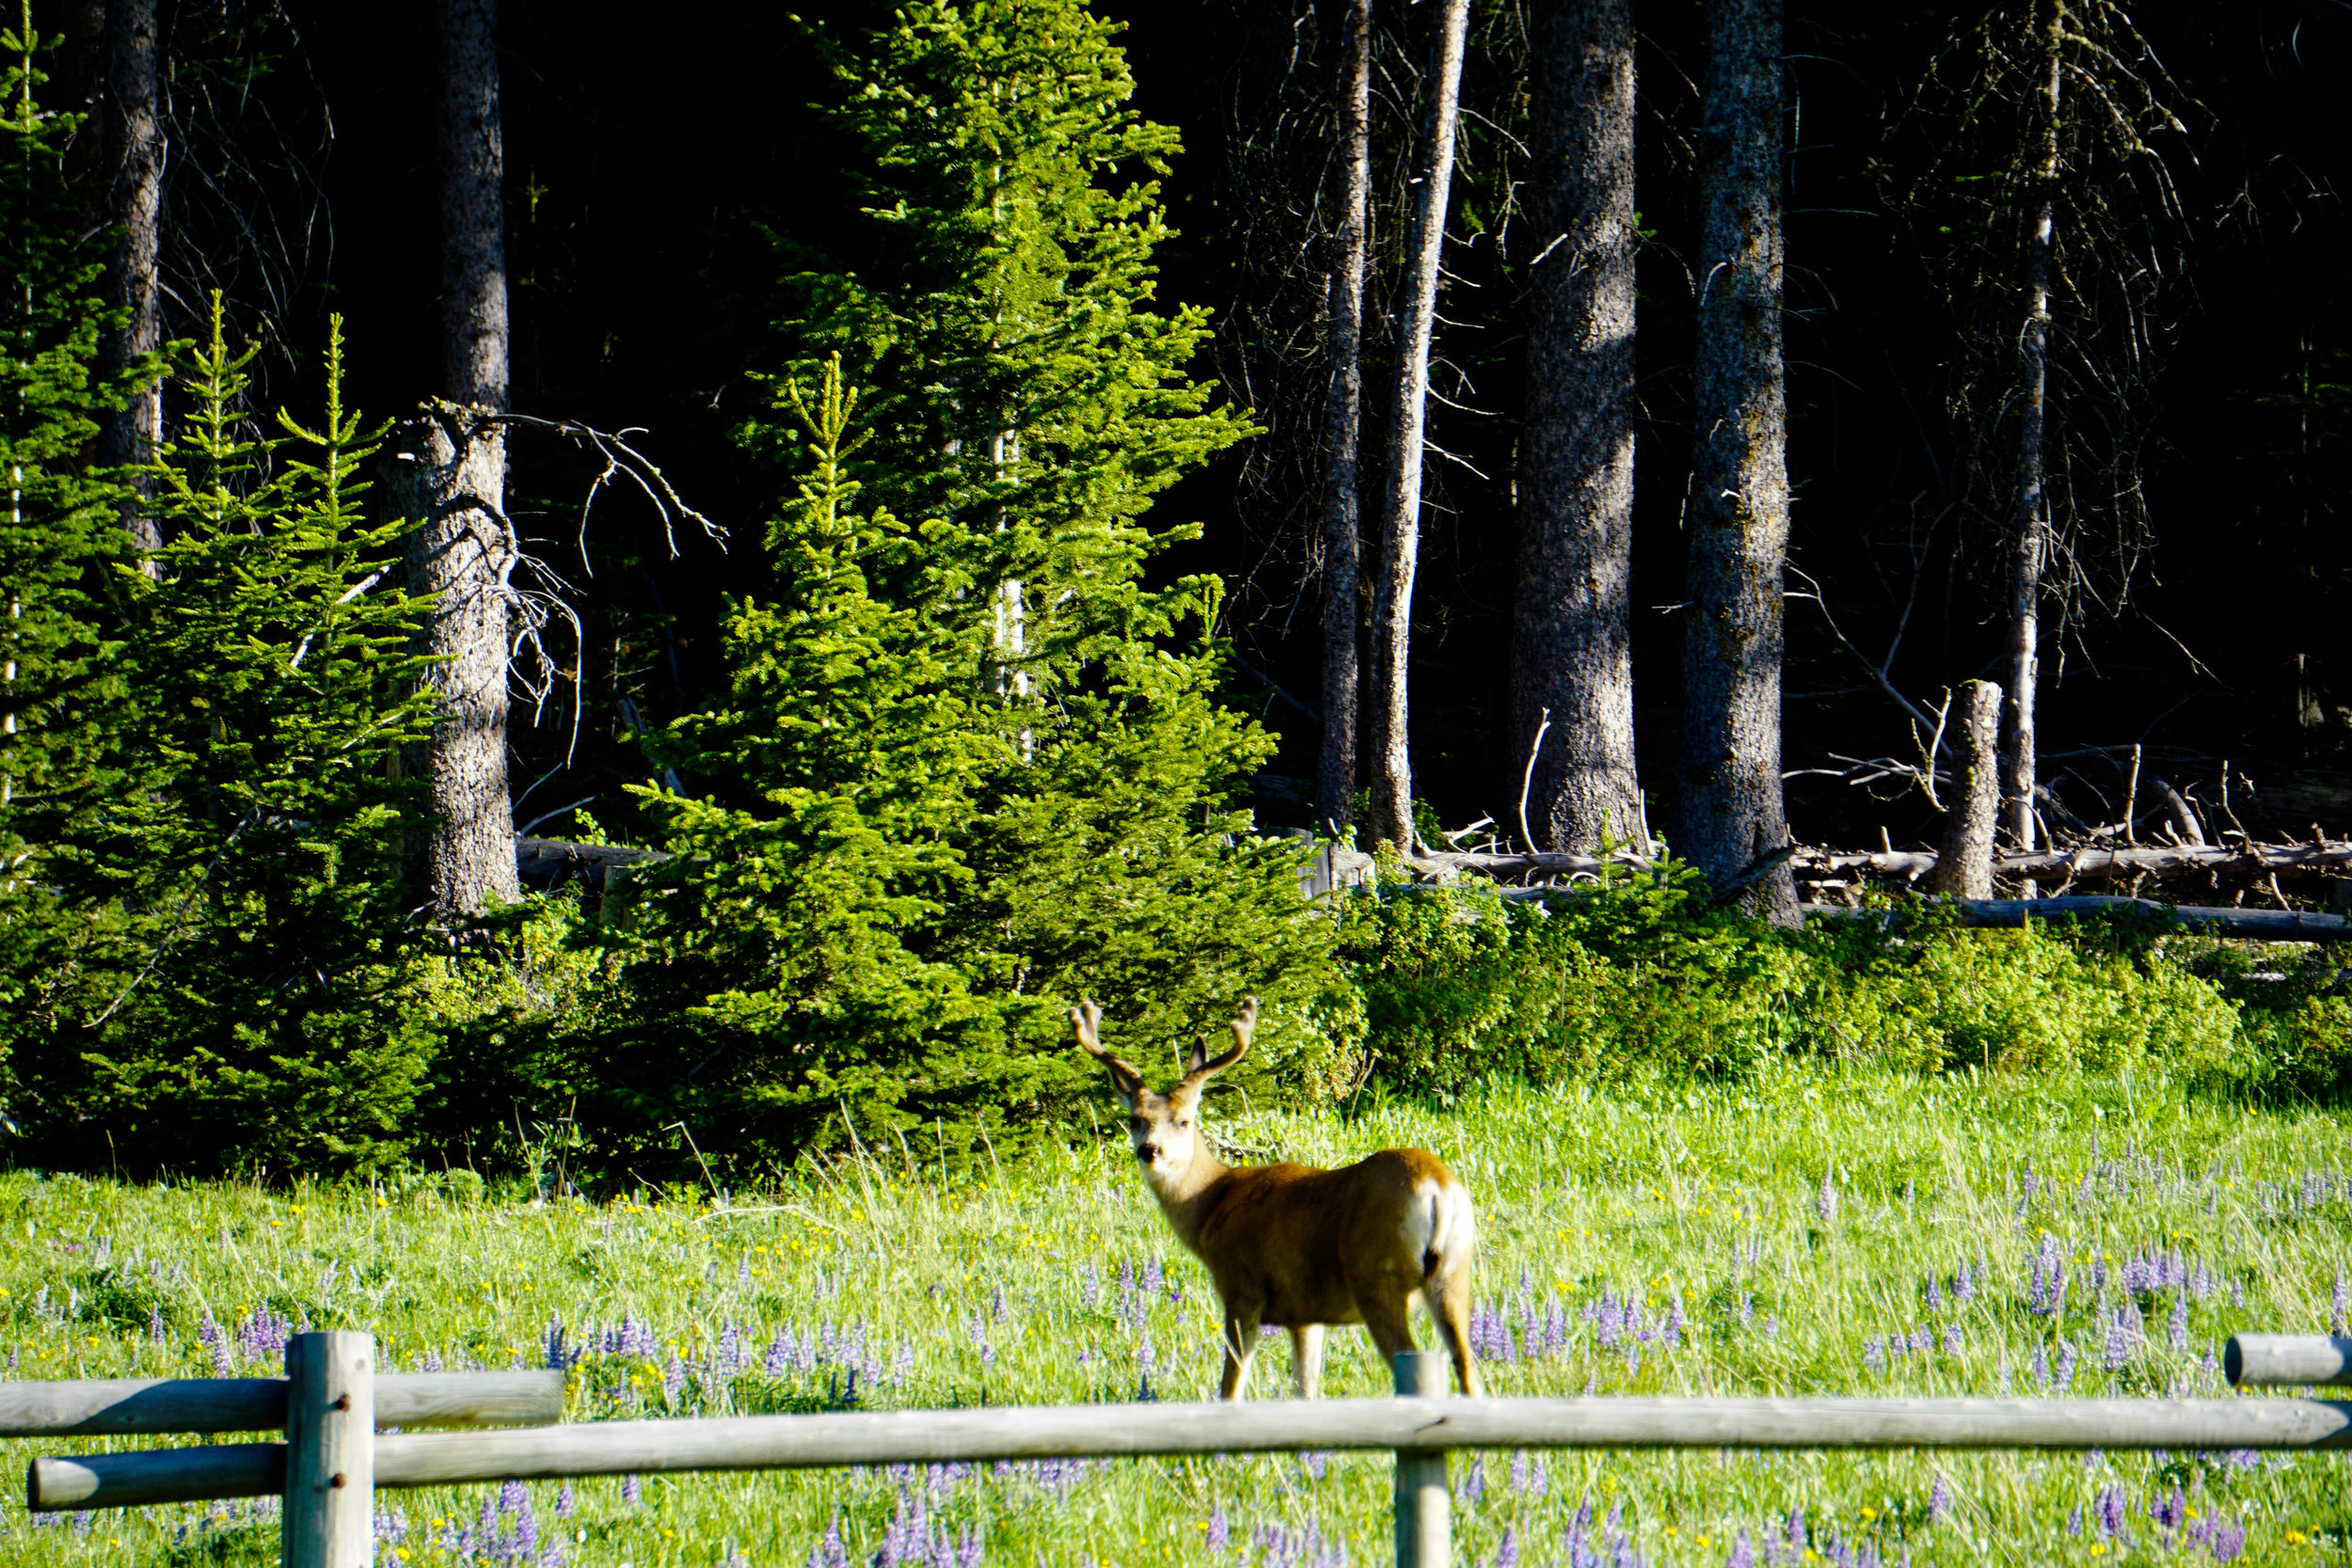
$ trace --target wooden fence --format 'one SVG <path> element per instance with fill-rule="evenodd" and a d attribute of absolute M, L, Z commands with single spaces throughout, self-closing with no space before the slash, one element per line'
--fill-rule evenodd
<path fill-rule="evenodd" d="M 2106 1400 L 1585 1398 L 1456 1400 L 1445 1397 L 1448 1362 L 1438 1354 L 1397 1356 L 1394 1398 L 1231 1404 L 1140 1403 L 607 1422 L 503 1430 L 377 1433 L 378 1426 L 560 1420 L 561 1372 L 374 1376 L 373 1338 L 363 1333 L 315 1333 L 289 1342 L 287 1379 L 0 1385 L 0 1436 L 283 1429 L 285 1441 L 34 1460 L 27 1473 L 28 1504 L 36 1511 L 76 1510 L 267 1495 L 280 1496 L 285 1568 L 362 1568 L 372 1560 L 373 1494 L 378 1489 L 629 1473 L 771 1469 L 1027 1458 L 1170 1455 L 1344 1449 L 1395 1451 L 1395 1554 L 1406 1568 L 1436 1568 L 1450 1561 L 1449 1450 L 1464 1448 L 2272 1449 L 2352 1448 L 2352 1405 L 2313 1400 Z M 2229 1342 L 2227 1372 L 2244 1386 L 2352 1385 L 2352 1339 L 2245 1335 Z"/>

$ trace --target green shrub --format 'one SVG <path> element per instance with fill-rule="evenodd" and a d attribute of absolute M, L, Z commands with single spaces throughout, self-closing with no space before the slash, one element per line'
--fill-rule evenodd
<path fill-rule="evenodd" d="M 1930 1072 L 1971 1065 L 1992 1071 L 2143 1071 L 2213 1086 L 2258 1080 L 2265 1049 L 2242 1027 L 2239 1005 L 2147 932 L 2084 929 L 1972 930 L 1918 907 L 1901 924 L 1836 923 L 1791 933 L 1709 905 L 1696 879 L 1672 863 L 1655 876 L 1620 877 L 1579 892 L 1507 899 L 1493 889 L 1414 887 L 1391 880 L 1351 898 L 1342 949 L 1363 997 L 1375 1076 L 1391 1088 L 1449 1100 L 1493 1077 L 1549 1083 L 1568 1077 L 1736 1073 L 1774 1053 L 1811 1054 Z M 2323 1079 L 2335 1060 L 2329 1022 L 2344 1016 L 2312 1004 L 2297 1023 L 2272 1023 L 2270 1052 L 2301 1051 L 2300 1081 Z"/>
<path fill-rule="evenodd" d="M 1491 888 L 1422 888 L 1388 879 L 1348 899 L 1341 949 L 1363 995 L 1373 1073 L 1391 1088 L 1450 1100 L 1498 1075 L 1546 1083 L 1578 1075 L 1617 1076 L 1635 1069 L 1717 1073 L 1734 1070 L 1782 1045 L 1789 1002 L 1804 975 L 1799 949 L 1757 921 L 1709 907 L 1703 884 L 1689 869 L 1672 864 L 1657 877 L 1618 877 L 1587 893 L 1509 899 Z"/>

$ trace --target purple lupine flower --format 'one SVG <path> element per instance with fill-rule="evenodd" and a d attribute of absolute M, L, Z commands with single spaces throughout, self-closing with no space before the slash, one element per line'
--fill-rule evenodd
<path fill-rule="evenodd" d="M 2105 1363 L 2108 1371 L 2119 1371 L 2129 1364 L 2136 1349 L 2136 1336 L 2131 1320 L 2137 1315 L 2128 1303 L 2119 1306 L 2108 1324 L 2106 1338 Z"/>
<path fill-rule="evenodd" d="M 1882 1373 L 1885 1370 L 1887 1362 L 1885 1339 L 1882 1337 L 1872 1337 L 1865 1341 L 1863 1358 L 1866 1369 L 1874 1373 Z"/>
<path fill-rule="evenodd" d="M 789 1325 L 779 1328 L 766 1352 L 763 1363 L 763 1373 L 771 1378 L 782 1377 L 791 1367 L 799 1348 Z"/>
<path fill-rule="evenodd" d="M 2217 1562 L 2227 1563 L 2235 1560 L 2242 1552 L 2248 1536 L 2247 1528 L 2233 1521 L 2216 1521 L 2213 1530 L 2207 1540 L 2208 1550 Z"/>
<path fill-rule="evenodd" d="M 1952 1293 L 1953 1299 L 1956 1303 L 1963 1306 L 1970 1302 L 1976 1294 L 1981 1265 L 1973 1265 L 1964 1259 L 1954 1279 Z"/>
<path fill-rule="evenodd" d="M 1230 1541 L 1230 1523 L 1220 1501 L 1214 1508 L 1207 1523 L 1206 1544 L 1212 1552 L 1220 1554 L 1227 1550 Z"/>
<path fill-rule="evenodd" d="M 1494 1568 L 1518 1568 L 1519 1558 L 1519 1547 L 1515 1528 L 1506 1524 L 1494 1560 Z"/>
<path fill-rule="evenodd" d="M 1945 1304 L 1942 1288 L 1938 1277 L 1931 1274 L 1927 1279 L 1924 1289 L 1925 1308 L 1931 1314 L 1942 1310 Z"/>
<path fill-rule="evenodd" d="M 158 1343 L 164 1342 L 167 1334 L 166 1323 L 159 1305 L 151 1307 L 149 1326 L 150 1340 Z"/>
<path fill-rule="evenodd" d="M 2071 1536 L 2079 1537 L 2083 1532 L 2083 1513 L 2078 1504 L 2070 1514 L 2066 1532 Z"/>
<path fill-rule="evenodd" d="M 643 1488 L 641 1475 L 630 1473 L 625 1476 L 623 1487 L 623 1497 L 625 1503 L 632 1508 L 642 1504 Z"/>
<path fill-rule="evenodd" d="M 539 1548 L 538 1527 L 534 1512 L 526 1497 L 518 1512 L 518 1520 L 515 1538 L 514 1554 L 526 1561 L 535 1556 Z"/>
<path fill-rule="evenodd" d="M 569 1519 L 575 1514 L 578 1505 L 576 1489 L 570 1481 L 566 1480 L 559 1491 L 554 1505 L 554 1511 L 559 1518 Z"/>
<path fill-rule="evenodd" d="M 1596 1341 L 1601 1348 L 1614 1348 L 1621 1338 L 1625 1325 L 1624 1307 L 1611 1290 L 1605 1288 L 1598 1306 L 1596 1326 Z"/>
<path fill-rule="evenodd" d="M 1940 1471 L 1936 1477 L 1928 1506 L 1928 1518 L 1931 1523 L 1938 1522 L 1951 1510 L 1952 1493 L 1947 1477 Z"/>
<path fill-rule="evenodd" d="M 1724 1568 L 1756 1568 L 1757 1560 L 1754 1543 L 1747 1530 L 1743 1527 L 1735 1537 Z"/>
<path fill-rule="evenodd" d="M 1475 1506 L 1482 1500 L 1486 1486 L 1486 1466 L 1483 1453 L 1474 1456 L 1463 1478 L 1459 1492 L 1462 1498 L 1469 1505 Z"/>
<path fill-rule="evenodd" d="M 1094 1261 L 1089 1261 L 1080 1275 L 1081 1285 L 1080 1292 L 1082 1305 L 1090 1308 L 1099 1304 L 1103 1291 L 1103 1282 L 1099 1267 Z"/>
<path fill-rule="evenodd" d="M 2071 1338 L 2059 1339 L 2054 1376 L 2056 1386 L 2062 1391 L 2072 1390 L 2076 1369 L 2077 1353 Z"/>
<path fill-rule="evenodd" d="M 1547 1355 L 1558 1355 L 1565 1351 L 1567 1333 L 1567 1318 L 1565 1307 L 1556 1294 L 1550 1298 L 1546 1313 L 1544 1348 Z"/>
<path fill-rule="evenodd" d="M 2171 1347 L 2176 1351 L 2184 1351 L 2187 1348 L 2189 1336 L 2189 1320 L 2188 1298 L 2185 1292 L 2175 1292 L 2169 1321 L 2169 1337 Z"/>
<path fill-rule="evenodd" d="M 1682 1290 L 1677 1288 L 1664 1323 L 1663 1333 L 1669 1346 L 1678 1347 L 1682 1342 L 1687 1323 Z"/>
<path fill-rule="evenodd" d="M 2340 1338 L 2352 1335 L 2352 1327 L 2347 1327 L 2347 1320 L 2352 1320 L 2352 1279 L 2348 1279 L 2344 1268 L 2339 1267 L 2336 1272 L 2331 1301 L 2332 1312 L 2331 1334 Z"/>
<path fill-rule="evenodd" d="M 2125 1518 L 2127 1498 L 2124 1487 L 2120 1483 L 2113 1483 L 2102 1490 L 2097 1498 L 2099 1524 L 2104 1536 L 2111 1540 L 2122 1533 Z"/>
<path fill-rule="evenodd" d="M 1838 1196 L 1832 1173 L 1825 1171 L 1817 1199 L 1817 1212 L 1822 1227 L 1827 1227 L 1835 1222 L 1838 1206 Z"/>
<path fill-rule="evenodd" d="M 208 1311 L 198 1331 L 199 1340 L 210 1352 L 215 1377 L 228 1377 L 233 1370 L 233 1359 L 225 1336 L 219 1324 Z"/>
<path fill-rule="evenodd" d="M 1532 1474 L 1529 1452 L 1524 1449 L 1515 1449 L 1510 1467 L 1513 1495 L 1523 1497 L 1529 1494 Z"/>
<path fill-rule="evenodd" d="M 1802 1555 L 1808 1544 L 1808 1536 L 1805 1515 L 1802 1509 L 1792 1509 L 1787 1520 L 1785 1539 L 1788 1545 L 1793 1552 Z M 1613 1511 L 1612 1523 L 1613 1528 L 1616 1521 L 1616 1514 Z"/>
<path fill-rule="evenodd" d="M 1146 1264 L 1141 1275 L 1141 1290 L 1146 1295 L 1156 1296 L 1161 1293 L 1165 1277 L 1163 1261 L 1156 1254 Z"/>
<path fill-rule="evenodd" d="M 674 1349 L 669 1354 L 663 1370 L 662 1384 L 666 1398 L 675 1404 L 681 1393 L 686 1380 L 685 1369 L 677 1353 Z"/>
<path fill-rule="evenodd" d="M 2177 1484 L 2169 1496 L 2151 1504 L 2149 1511 L 2152 1520 L 2161 1528 L 2176 1531 L 2186 1518 L 2186 1500 L 2183 1491 Z"/>

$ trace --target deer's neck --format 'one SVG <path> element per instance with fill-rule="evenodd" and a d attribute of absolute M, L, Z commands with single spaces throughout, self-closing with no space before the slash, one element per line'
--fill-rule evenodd
<path fill-rule="evenodd" d="M 1213 1155 L 1201 1149 L 1181 1175 L 1152 1181 L 1152 1191 L 1180 1243 L 1198 1256 L 1198 1238 L 1208 1216 L 1215 1207 L 1232 1170 Z"/>

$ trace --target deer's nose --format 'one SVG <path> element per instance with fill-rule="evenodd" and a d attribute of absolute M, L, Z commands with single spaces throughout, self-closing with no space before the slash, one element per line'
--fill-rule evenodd
<path fill-rule="evenodd" d="M 1159 1151 L 1157 1146 L 1152 1144 L 1145 1144 L 1137 1148 L 1136 1156 L 1139 1162 L 1149 1164 L 1156 1161 Z"/>

